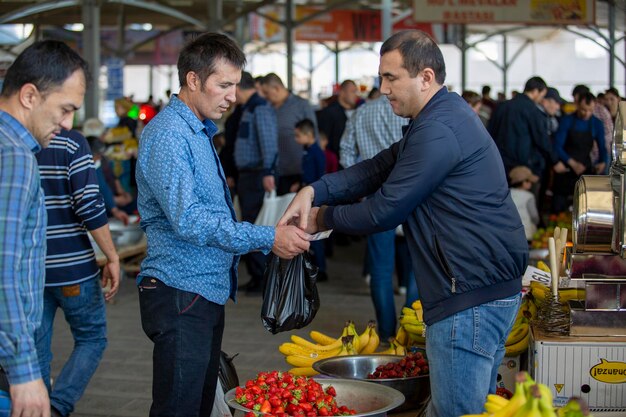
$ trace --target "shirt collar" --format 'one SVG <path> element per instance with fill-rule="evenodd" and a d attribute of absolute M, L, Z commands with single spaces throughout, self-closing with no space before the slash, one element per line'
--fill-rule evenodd
<path fill-rule="evenodd" d="M 192 112 L 188 105 L 178 98 L 178 94 L 173 94 L 170 100 L 169 106 L 170 106 L 186 121 L 195 133 L 199 133 L 201 131 L 206 129 L 207 136 L 211 137 L 218 131 L 217 127 L 215 123 L 209 119 L 202 121 Z"/>
<path fill-rule="evenodd" d="M 4 124 L 11 129 L 15 133 L 15 137 L 21 139 L 26 146 L 34 153 L 36 153 L 42 150 L 42 148 L 38 141 L 34 138 L 30 132 L 16 119 L 8 113 L 0 110 L 0 123 Z"/>

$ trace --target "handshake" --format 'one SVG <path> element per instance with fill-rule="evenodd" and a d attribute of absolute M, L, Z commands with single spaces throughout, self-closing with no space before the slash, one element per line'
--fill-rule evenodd
<path fill-rule="evenodd" d="M 314 196 L 314 188 L 307 186 L 300 190 L 293 199 L 280 219 L 275 229 L 275 239 L 272 251 L 281 258 L 290 259 L 303 252 L 309 249 L 310 241 L 326 238 L 331 233 L 319 233 L 327 230 L 323 219 L 326 207 L 312 207 Z"/>

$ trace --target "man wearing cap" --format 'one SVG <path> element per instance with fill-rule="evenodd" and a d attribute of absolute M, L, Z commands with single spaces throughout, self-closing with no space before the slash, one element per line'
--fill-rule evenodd
<path fill-rule="evenodd" d="M 564 102 L 559 93 L 558 90 L 552 87 L 548 87 L 546 94 L 542 100 L 539 107 L 546 117 L 546 126 L 548 135 L 551 139 L 558 129 L 558 121 L 557 117 Z"/>
<path fill-rule="evenodd" d="M 537 225 L 540 220 L 534 195 L 530 190 L 533 184 L 539 180 L 539 177 L 533 174 L 529 168 L 525 166 L 518 166 L 509 171 L 509 179 L 511 196 L 518 211 L 524 227 L 526 239 L 531 242 L 533 236 L 537 229 Z"/>
<path fill-rule="evenodd" d="M 553 185 L 553 199 L 552 210 L 556 213 L 567 210 L 571 201 L 575 184 L 579 177 L 584 174 L 595 174 L 602 173 L 606 167 L 607 155 L 605 144 L 604 128 L 601 121 L 592 115 L 596 99 L 592 93 L 588 92 L 581 95 L 578 100 L 576 112 L 562 118 L 560 125 L 555 137 L 555 149 L 561 161 L 569 167 L 569 172 L 555 175 Z M 599 161 L 593 165 L 590 154 L 595 141 L 599 151 Z"/>

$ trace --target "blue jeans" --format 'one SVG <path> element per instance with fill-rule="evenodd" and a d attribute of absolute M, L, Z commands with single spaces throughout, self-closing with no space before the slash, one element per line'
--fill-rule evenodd
<path fill-rule="evenodd" d="M 64 415 L 70 414 L 74 409 L 75 404 L 82 396 L 90 380 L 97 368 L 107 344 L 106 333 L 106 309 L 99 278 L 94 278 L 72 286 L 46 287 L 44 293 L 44 305 L 41 325 L 35 333 L 36 347 L 43 380 L 49 390 L 51 405 Z M 53 388 L 50 383 L 50 364 L 52 359 L 51 344 L 54 320 L 57 308 L 62 310 L 69 325 L 74 339 L 74 348 L 68 360 L 55 380 Z"/>
<path fill-rule="evenodd" d="M 515 319 L 520 303 L 520 294 L 508 298 L 490 302 L 457 313 L 427 327 L 426 334 L 426 349 L 428 357 L 430 374 L 431 398 L 427 415 L 431 417 L 456 417 L 466 414 L 478 414 L 482 412 L 487 393 L 495 393 L 498 367 L 505 353 L 504 344 Z"/>
<path fill-rule="evenodd" d="M 152 393 L 153 401 L 150 411 L 150 416 L 182 416 L 210 416 L 213 404 L 217 382 L 222 338 L 224 327 L 224 306 L 211 302 L 196 294 L 170 287 L 155 278 L 146 277 L 139 283 L 139 298 L 142 326 L 145 333 L 154 343 L 153 358 L 153 378 Z"/>
<path fill-rule="evenodd" d="M 378 325 L 378 330 L 381 340 L 386 340 L 396 334 L 396 313 L 393 286 L 393 274 L 395 262 L 395 229 L 388 231 L 372 234 L 368 236 L 366 257 L 367 269 L 370 275 L 370 290 L 376 313 L 376 317 Z M 417 297 L 417 289 L 413 273 L 411 276 L 412 283 L 407 289 L 406 300 L 405 305 L 410 305 Z"/>

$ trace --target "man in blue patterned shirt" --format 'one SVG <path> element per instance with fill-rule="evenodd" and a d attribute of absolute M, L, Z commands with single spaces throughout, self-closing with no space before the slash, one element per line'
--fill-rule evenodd
<path fill-rule="evenodd" d="M 50 405 L 46 387 L 41 377 L 33 335 L 40 324 L 43 306 L 44 264 L 46 248 L 46 214 L 37 163 L 34 154 L 50 143 L 51 139 L 63 129 L 71 129 L 75 111 L 82 105 L 87 83 L 87 64 L 80 56 L 66 45 L 57 41 L 43 41 L 35 43 L 23 51 L 7 71 L 0 97 L 0 365 L 6 373 L 10 387 L 12 415 L 50 416 Z"/>
<path fill-rule="evenodd" d="M 243 107 L 235 143 L 234 158 L 239 174 L 237 189 L 241 210 L 242 221 L 254 223 L 262 207 L 265 193 L 275 189 L 274 169 L 278 154 L 278 130 L 276 113 L 271 104 L 257 93 L 252 76 L 244 71 L 240 82 L 237 87 L 237 102 Z M 245 286 L 247 294 L 260 294 L 263 286 L 263 277 L 266 257 L 260 252 L 253 252 L 244 256 L 246 267 L 251 279 Z"/>
<path fill-rule="evenodd" d="M 308 249 L 310 236 L 293 226 L 263 227 L 244 222 L 237 222 L 225 176 L 211 139 L 218 129 L 210 119 L 219 119 L 236 100 L 235 91 L 246 61 L 242 51 L 232 40 L 221 34 L 207 33 L 197 38 L 184 47 L 178 59 L 178 69 L 181 88 L 179 95 L 173 95 L 169 104 L 147 125 L 142 134 L 137 164 L 138 204 L 142 226 L 148 239 L 147 254 L 137 279 L 143 330 L 154 343 L 153 362 L 153 400 L 150 416 L 210 416 L 216 387 L 224 320 L 224 305 L 229 297 L 234 299 L 237 286 L 237 267 L 240 255 L 253 251 L 272 252 L 287 259 Z"/>

